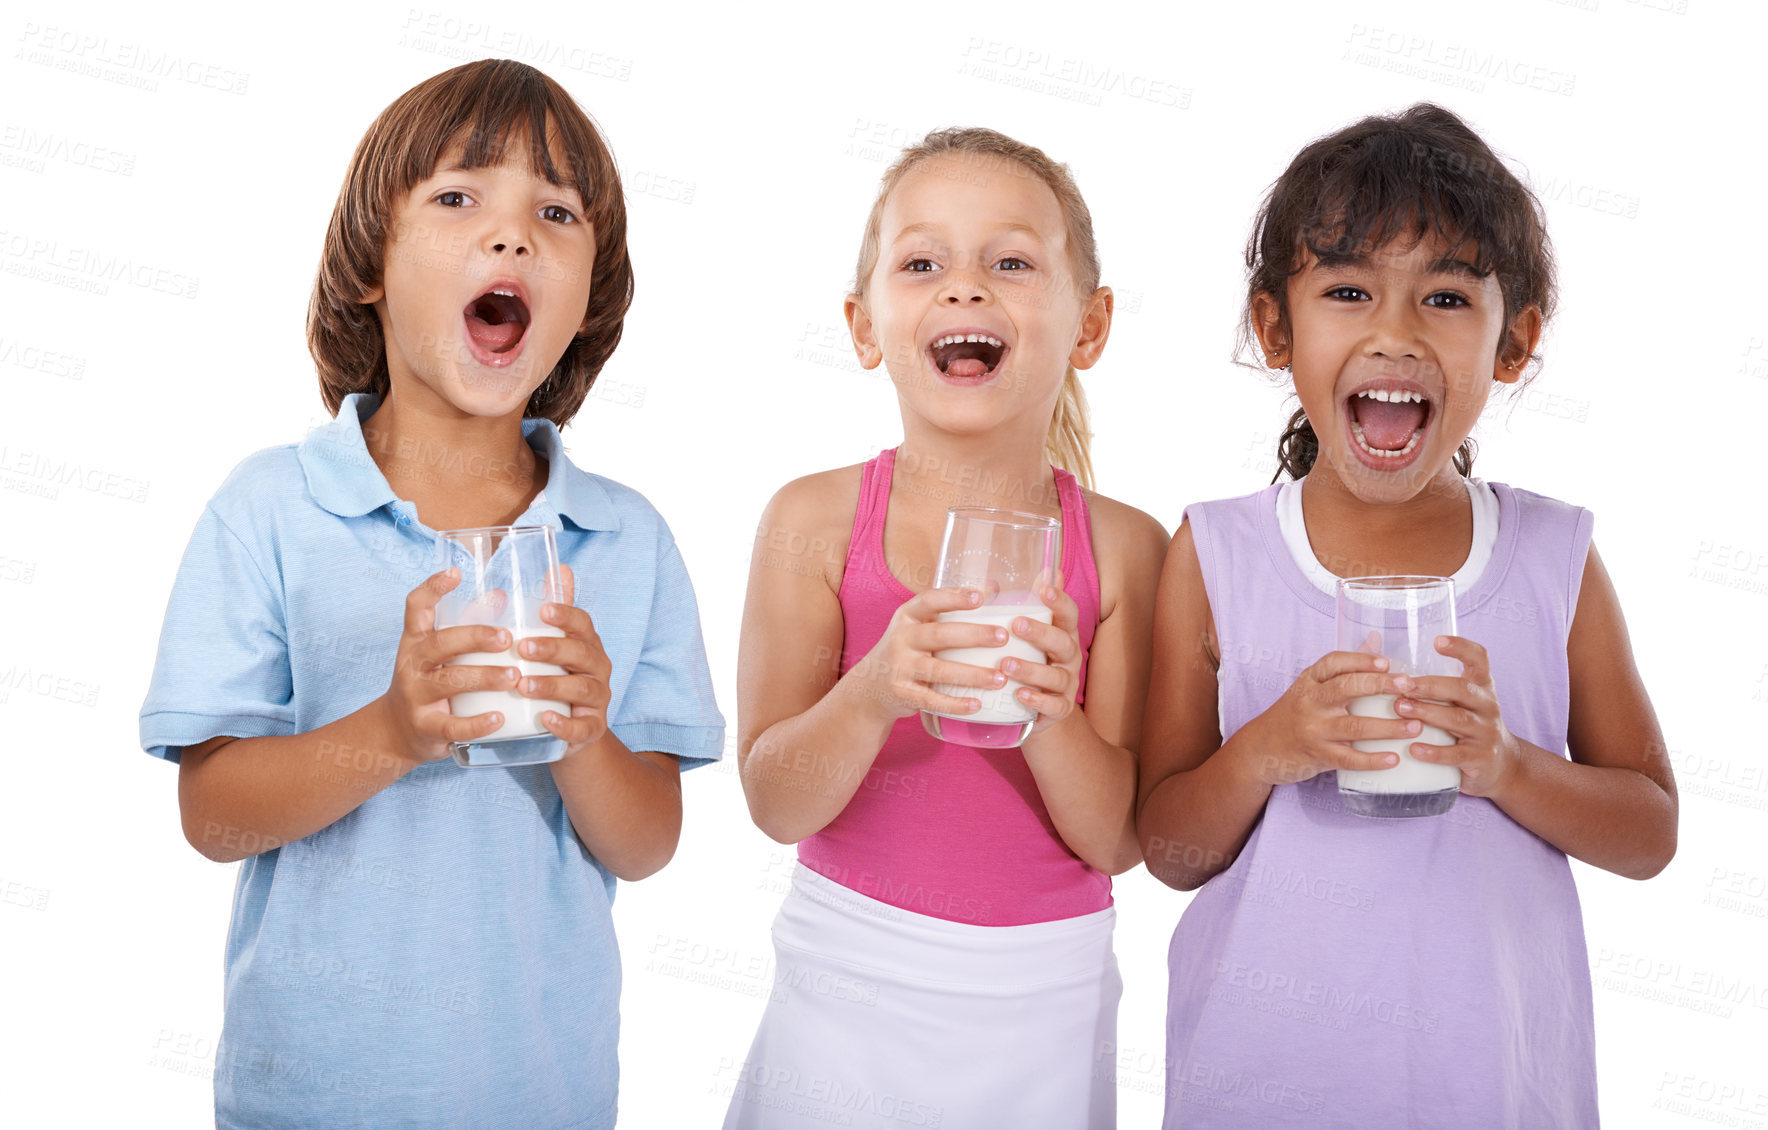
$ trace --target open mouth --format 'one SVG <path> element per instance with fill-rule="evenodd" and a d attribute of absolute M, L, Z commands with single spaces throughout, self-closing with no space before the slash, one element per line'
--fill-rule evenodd
<path fill-rule="evenodd" d="M 499 283 L 473 299 L 462 311 L 468 337 L 476 353 L 483 355 L 481 359 L 507 358 L 513 360 L 512 351 L 516 351 L 522 342 L 531 319 L 530 309 L 524 296 L 515 287 Z"/>
<path fill-rule="evenodd" d="M 1378 467 L 1385 463 L 1396 465 L 1415 452 L 1429 424 L 1432 413 L 1432 404 L 1428 396 L 1416 388 L 1374 387 L 1362 389 L 1348 398 L 1347 409 L 1349 429 L 1353 440 L 1365 462 Z"/>
<path fill-rule="evenodd" d="M 998 372 L 1009 349 L 999 338 L 985 332 L 956 332 L 946 334 L 934 340 L 928 348 L 932 362 L 939 371 L 951 380 L 969 383 L 981 383 L 993 378 Z"/>

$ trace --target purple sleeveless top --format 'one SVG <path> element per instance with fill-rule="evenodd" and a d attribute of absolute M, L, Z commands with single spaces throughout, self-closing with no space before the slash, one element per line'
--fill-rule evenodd
<path fill-rule="evenodd" d="M 1566 857 L 1484 799 L 1463 795 L 1440 817 L 1377 821 L 1345 812 L 1329 771 L 1303 783 L 1273 788 L 1260 822 L 1232 866 L 1205 883 L 1181 918 L 1170 948 L 1166 1128 L 1306 1127 L 1591 1127 L 1597 1125 L 1591 984 L 1579 903 Z M 1519 738 L 1563 754 L 1570 701 L 1566 644 L 1591 535 L 1589 511 L 1494 483 L 1500 511 L 1497 545 L 1486 569 L 1457 599 L 1458 631 L 1488 649 L 1506 726 Z M 1279 536 L 1275 485 L 1253 495 L 1192 506 L 1187 511 L 1220 644 L 1219 709 L 1223 740 L 1276 701 L 1299 673 L 1334 646 L 1334 599 L 1308 582 Z"/>
<path fill-rule="evenodd" d="M 798 843 L 799 861 L 828 879 L 882 902 L 936 918 L 979 925 L 1004 926 L 1056 920 L 1096 912 L 1111 905 L 1111 878 L 1080 860 L 1060 838 L 1020 749 L 983 750 L 939 741 L 926 733 L 918 713 L 898 720 L 861 785 L 842 812 L 823 829 Z M 882 545 L 896 451 L 891 448 L 866 464 L 839 596 L 844 615 L 843 674 L 877 644 L 897 608 L 914 595 L 890 570 Z M 1053 468 L 1062 511 L 1061 568 L 1065 591 L 1076 601 L 1082 650 L 1090 647 L 1100 612 L 1099 582 L 1092 553 L 1089 516 L 1081 489 L 1070 472 Z"/>

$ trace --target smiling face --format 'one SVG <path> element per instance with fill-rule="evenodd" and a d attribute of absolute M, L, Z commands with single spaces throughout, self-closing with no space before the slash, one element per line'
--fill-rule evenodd
<path fill-rule="evenodd" d="M 448 146 L 433 173 L 396 202 L 380 285 L 365 299 L 375 307 L 383 328 L 394 396 L 433 395 L 463 414 L 497 417 L 520 412 L 584 324 L 597 240 L 573 185 L 551 183 L 530 171 L 524 138 L 512 138 L 499 165 L 461 168 L 462 145 Z"/>
<path fill-rule="evenodd" d="M 906 410 L 942 429 L 967 434 L 989 430 L 1015 419 L 1040 436 L 1047 428 L 1067 365 L 1089 368 L 1101 353 L 1109 326 L 1111 296 L 1105 288 L 1082 294 L 1074 273 L 1062 210 L 1053 191 L 1037 176 L 1018 164 L 954 153 L 927 158 L 902 177 L 885 202 L 880 220 L 878 256 L 861 295 L 848 297 L 847 313 L 859 359 L 867 369 L 885 363 Z"/>
<path fill-rule="evenodd" d="M 1314 472 L 1328 471 L 1363 502 L 1379 503 L 1409 500 L 1440 476 L 1454 476 L 1451 460 L 1483 411 L 1493 381 L 1515 382 L 1539 332 L 1539 311 L 1529 306 L 1506 327 L 1503 296 L 1497 275 L 1477 273 L 1473 247 L 1455 248 L 1439 235 L 1392 241 L 1370 254 L 1330 263 L 1309 254 L 1287 284 L 1288 326 L 1282 327 L 1274 295 L 1261 294 L 1254 301 L 1255 328 L 1270 365 L 1291 364 L 1295 389 L 1320 441 Z"/>

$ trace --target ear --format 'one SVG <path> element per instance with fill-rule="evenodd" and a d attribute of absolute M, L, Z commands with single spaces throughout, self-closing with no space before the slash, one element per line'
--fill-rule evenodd
<path fill-rule="evenodd" d="M 1090 369 L 1103 353 L 1109 334 L 1114 310 L 1114 294 L 1109 287 L 1100 287 L 1093 292 L 1083 311 L 1077 340 L 1069 356 L 1069 363 L 1077 370 Z"/>
<path fill-rule="evenodd" d="M 1531 304 L 1520 310 L 1512 321 L 1496 354 L 1493 377 L 1501 383 L 1513 383 L 1519 380 L 1523 370 L 1539 342 L 1543 326 L 1542 312 L 1537 305 Z"/>
<path fill-rule="evenodd" d="M 1249 315 L 1253 331 L 1264 355 L 1267 368 L 1279 369 L 1291 364 L 1291 345 L 1286 328 L 1282 324 L 1282 312 L 1276 295 L 1267 291 L 1259 291 L 1253 296 Z"/>
<path fill-rule="evenodd" d="M 358 304 L 372 306 L 377 304 L 385 297 L 385 290 L 383 285 L 378 283 L 366 290 L 358 300 Z"/>
<path fill-rule="evenodd" d="M 848 325 L 856 355 L 862 367 L 869 370 L 877 367 L 882 362 L 882 351 L 876 340 L 873 324 L 860 296 L 856 294 L 849 294 L 844 301 L 844 315 Z"/>

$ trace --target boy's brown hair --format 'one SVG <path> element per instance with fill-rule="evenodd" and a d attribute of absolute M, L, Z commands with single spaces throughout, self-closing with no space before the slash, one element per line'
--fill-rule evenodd
<path fill-rule="evenodd" d="M 384 400 L 390 388 L 383 330 L 374 309 L 361 298 L 380 283 L 397 200 L 433 173 L 443 152 L 457 141 L 465 145 L 461 164 L 468 168 L 499 164 L 512 137 L 520 137 L 527 148 L 530 172 L 553 184 L 575 186 L 596 239 L 592 285 L 583 328 L 572 340 L 550 374 L 531 396 L 524 413 L 563 426 L 576 413 L 620 338 L 635 284 L 626 241 L 626 209 L 616 164 L 597 127 L 562 87 L 537 69 L 512 60 L 492 59 L 467 64 L 434 76 L 401 95 L 378 116 L 357 147 L 330 222 L 308 312 L 307 336 L 327 410 L 335 415 L 346 394 L 369 391 Z M 555 166 L 549 142 L 558 146 L 570 167 L 562 171 Z"/>

